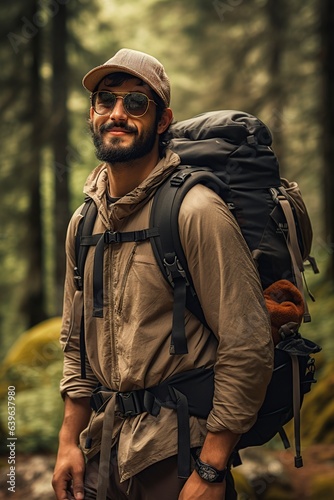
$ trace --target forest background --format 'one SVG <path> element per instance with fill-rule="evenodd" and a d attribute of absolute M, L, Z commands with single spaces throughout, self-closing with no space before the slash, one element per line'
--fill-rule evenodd
<path fill-rule="evenodd" d="M 334 267 L 334 113 L 334 3 L 329 0 L 136 0 L 111 1 L 95 0 L 17 0 L 0 6 L 1 117 L 0 224 L 0 328 L 2 398 L 10 384 L 18 388 L 17 405 L 22 451 L 54 450 L 61 417 L 61 402 L 57 390 L 61 369 L 61 355 L 57 341 L 62 304 L 62 291 L 65 265 L 64 242 L 67 225 L 72 212 L 83 200 L 82 188 L 88 174 L 97 164 L 87 123 L 90 96 L 81 85 L 82 76 L 93 67 L 106 61 L 120 48 L 127 47 L 148 52 L 162 61 L 172 81 L 172 106 L 177 121 L 211 109 L 239 109 L 258 115 L 271 129 L 283 177 L 297 181 L 303 194 L 314 228 L 313 254 L 320 269 L 319 276 L 306 269 L 307 282 L 317 301 L 310 304 L 313 322 L 303 328 L 304 335 L 321 344 L 323 349 L 319 359 L 320 373 L 324 373 L 334 359 L 333 325 Z"/>

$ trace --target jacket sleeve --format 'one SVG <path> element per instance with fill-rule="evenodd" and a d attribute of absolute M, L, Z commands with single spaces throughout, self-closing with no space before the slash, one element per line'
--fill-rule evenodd
<path fill-rule="evenodd" d="M 80 334 L 81 322 L 83 311 L 83 292 L 77 289 L 74 280 L 75 254 L 75 237 L 81 217 L 81 211 L 82 207 L 79 207 L 73 216 L 69 224 L 66 239 L 66 270 L 64 290 L 64 298 L 62 324 L 60 338 L 60 343 L 64 354 L 63 375 L 60 385 L 60 390 L 63 398 L 65 394 L 72 398 L 90 397 L 92 391 L 96 386 L 97 381 L 86 359 L 86 369 L 86 378 L 82 380 L 81 375 L 80 340 Z"/>
<path fill-rule="evenodd" d="M 218 341 L 215 365 L 215 384 L 213 408 L 207 420 L 207 428 L 214 433 L 226 429 L 236 433 L 244 433 L 252 426 L 265 397 L 266 389 L 272 375 L 273 359 L 273 347 L 269 319 L 258 274 L 251 255 L 237 223 L 224 202 L 212 191 L 204 186 L 198 185 L 191 189 L 184 199 L 179 216 L 180 235 L 191 275 L 208 324 Z"/>

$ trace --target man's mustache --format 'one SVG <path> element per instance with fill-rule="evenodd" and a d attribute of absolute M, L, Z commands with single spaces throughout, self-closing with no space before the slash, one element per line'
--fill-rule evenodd
<path fill-rule="evenodd" d="M 100 133 L 108 132 L 114 129 L 115 127 L 119 129 L 120 128 L 124 129 L 124 131 L 132 133 L 137 133 L 137 128 L 134 126 L 129 125 L 122 122 L 118 123 L 116 122 L 112 122 L 114 123 L 106 124 L 102 124 L 99 129 Z"/>

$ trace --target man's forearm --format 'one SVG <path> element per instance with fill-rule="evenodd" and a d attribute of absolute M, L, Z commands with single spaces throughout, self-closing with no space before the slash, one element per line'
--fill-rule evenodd
<path fill-rule="evenodd" d="M 80 434 L 87 426 L 91 413 L 91 409 L 89 404 L 90 398 L 84 398 L 72 399 L 65 395 L 65 403 L 63 423 L 59 435 L 59 441 L 60 445 L 65 444 L 78 444 Z"/>
<path fill-rule="evenodd" d="M 207 463 L 220 470 L 224 469 L 227 464 L 231 454 L 240 438 L 240 435 L 235 434 L 228 430 L 226 430 L 219 432 L 215 433 L 208 431 L 206 438 L 201 451 L 200 457 L 203 462 Z"/>

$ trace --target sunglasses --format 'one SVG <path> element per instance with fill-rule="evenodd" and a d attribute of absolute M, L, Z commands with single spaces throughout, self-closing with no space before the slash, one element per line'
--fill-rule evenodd
<path fill-rule="evenodd" d="M 118 99 L 123 99 L 123 106 L 126 113 L 131 116 L 136 117 L 142 117 L 147 111 L 149 107 L 149 103 L 151 102 L 157 105 L 153 100 L 149 99 L 147 95 L 139 92 L 118 92 L 116 93 L 108 91 L 96 91 L 91 96 L 91 104 L 95 112 L 100 115 L 103 115 L 111 113 L 115 106 Z"/>

